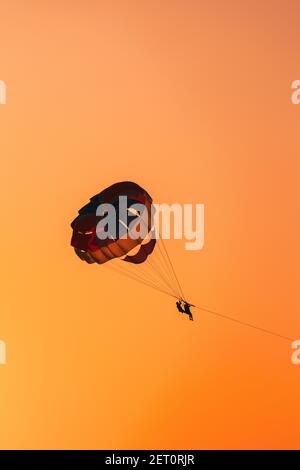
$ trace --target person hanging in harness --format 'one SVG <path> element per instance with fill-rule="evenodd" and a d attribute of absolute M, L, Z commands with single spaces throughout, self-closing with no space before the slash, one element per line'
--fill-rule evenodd
<path fill-rule="evenodd" d="M 190 306 L 193 305 L 185 301 L 178 300 L 176 303 L 176 306 L 178 310 L 180 313 L 184 313 L 188 315 L 189 316 L 189 320 L 193 321 L 193 316 L 190 310 Z"/>
<path fill-rule="evenodd" d="M 184 313 L 184 309 L 182 308 L 182 304 L 181 300 L 179 300 L 176 302 L 176 306 L 178 310 L 180 313 Z"/>

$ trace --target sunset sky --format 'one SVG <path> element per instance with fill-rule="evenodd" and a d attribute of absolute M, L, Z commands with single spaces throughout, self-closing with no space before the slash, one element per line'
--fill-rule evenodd
<path fill-rule="evenodd" d="M 71 248 L 71 222 L 90 197 L 116 181 L 133 180 L 145 188 L 157 203 L 201 203 L 205 205 L 205 247 L 199 251 L 186 251 L 182 239 L 166 243 L 186 296 L 193 303 L 300 340 L 299 157 L 300 106 L 291 104 L 291 83 L 300 78 L 299 1 L 218 0 L 202 1 L 183 0 L 73 1 L 2 0 L 0 8 L 0 79 L 7 84 L 7 105 L 0 105 L 1 207 L 1 294 L 0 337 L 7 345 L 7 364 L 0 367 L 0 449 L 180 449 L 299 448 L 300 405 L 300 366 L 291 365 L 291 343 L 194 309 L 194 323 L 179 315 L 171 298 L 99 266 L 82 263 Z"/>

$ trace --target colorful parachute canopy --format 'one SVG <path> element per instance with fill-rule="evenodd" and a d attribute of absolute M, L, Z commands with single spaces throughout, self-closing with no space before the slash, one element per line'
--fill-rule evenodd
<path fill-rule="evenodd" d="M 135 183 L 131 182 L 120 182 L 109 187 L 92 197 L 89 203 L 79 210 L 79 215 L 75 218 L 71 224 L 73 232 L 71 244 L 79 258 L 90 264 L 95 263 L 102 264 L 115 258 L 119 258 L 123 257 L 124 261 L 136 264 L 143 263 L 153 251 L 155 246 L 156 241 L 153 237 L 148 243 L 141 245 L 145 238 L 140 237 L 136 239 L 130 237 L 128 230 L 128 226 L 120 219 L 119 196 L 126 196 L 128 210 L 134 204 L 143 204 L 144 208 L 148 211 L 148 222 L 147 233 L 151 231 L 152 226 L 151 213 L 152 198 L 145 190 Z M 96 227 L 103 217 L 96 215 L 97 208 L 101 205 L 106 203 L 112 204 L 116 212 L 116 221 L 117 231 L 114 237 L 108 237 L 102 240 L 97 236 Z M 141 244 L 139 251 L 133 255 L 126 255 L 133 249 Z M 127 218 L 137 219 L 137 224 L 141 223 L 136 215 L 127 214 Z"/>

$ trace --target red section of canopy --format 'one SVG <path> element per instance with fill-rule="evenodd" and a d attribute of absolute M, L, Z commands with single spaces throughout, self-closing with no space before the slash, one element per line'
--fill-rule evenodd
<path fill-rule="evenodd" d="M 88 214 L 81 217 L 76 225 L 76 230 L 73 230 L 72 238 L 71 241 L 71 245 L 75 248 L 86 251 L 95 251 L 99 249 L 99 244 L 97 243 L 96 228 L 97 222 L 101 219 L 93 214 Z"/>
<path fill-rule="evenodd" d="M 97 236 L 96 229 L 101 217 L 96 215 L 98 206 L 104 203 L 108 203 L 115 204 L 118 208 L 118 200 L 120 196 L 126 196 L 131 204 L 134 202 L 143 204 L 149 215 L 151 215 L 151 210 L 152 198 L 142 187 L 132 182 L 127 181 L 114 184 L 91 198 L 89 203 L 80 209 L 78 215 L 73 221 L 71 225 L 73 229 L 71 244 L 74 248 L 77 255 L 83 260 L 89 262 L 93 261 L 102 264 L 114 258 L 122 257 L 131 251 L 133 248 L 142 243 L 143 238 L 132 239 L 129 233 L 127 237 L 119 236 L 106 238 L 102 240 Z M 142 250 L 138 257 L 128 257 L 128 261 L 137 264 L 143 262 L 154 248 L 155 243 L 149 252 Z M 151 217 L 149 217 L 148 224 L 148 233 L 151 229 Z"/>
<path fill-rule="evenodd" d="M 156 239 L 152 238 L 147 244 L 141 245 L 139 251 L 135 255 L 131 256 L 127 256 L 122 260 L 128 262 L 135 264 L 140 264 L 146 261 L 148 257 L 153 251 L 156 243 Z"/>

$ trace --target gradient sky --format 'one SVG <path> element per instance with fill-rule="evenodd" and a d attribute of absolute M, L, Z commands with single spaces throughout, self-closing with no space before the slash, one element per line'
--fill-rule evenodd
<path fill-rule="evenodd" d="M 0 11 L 0 79 L 7 83 L 7 104 L 0 107 L 1 203 L 1 292 L 0 336 L 7 344 L 7 366 L 0 366 L 0 448 L 93 448 L 134 449 L 299 448 L 300 409 L 299 405 L 300 367 L 291 365 L 291 344 L 197 310 L 194 324 L 177 314 L 172 299 L 101 268 L 80 263 L 70 246 L 70 223 L 90 196 L 119 180 L 132 180 L 147 188 L 156 202 L 205 203 L 205 248 L 198 252 L 186 252 L 182 241 L 167 243 L 186 295 L 192 302 L 295 338 L 300 338 L 299 251 L 299 129 L 300 107 L 291 104 L 291 82 L 299 78 L 299 2 L 216 0 L 202 2 L 177 0 L 151 1 L 34 1 L 2 0 Z"/>

